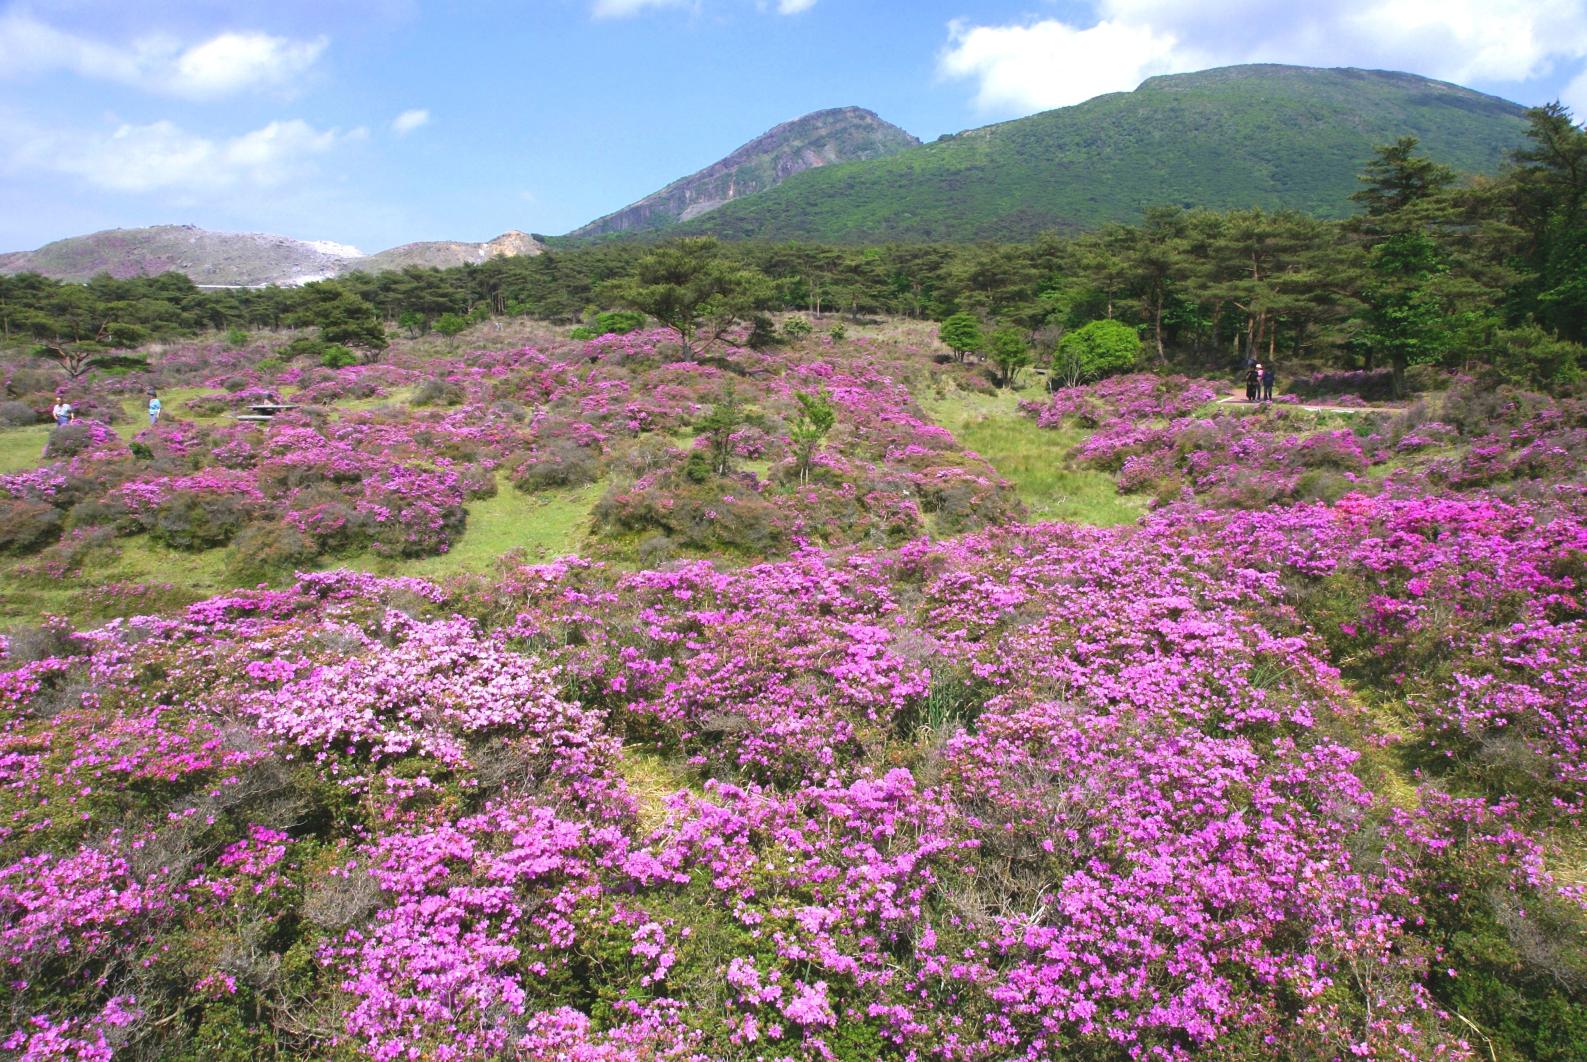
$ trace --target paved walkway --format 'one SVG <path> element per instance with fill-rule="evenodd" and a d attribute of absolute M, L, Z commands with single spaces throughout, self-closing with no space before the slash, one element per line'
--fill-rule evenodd
<path fill-rule="evenodd" d="M 1349 406 L 1279 403 L 1281 408 L 1299 409 L 1311 412 L 1341 413 L 1354 414 L 1377 412 L 1399 412 L 1404 410 L 1405 404 L 1380 404 L 1361 406 Z M 1243 384 L 1217 400 L 1219 405 L 1236 405 L 1241 406 L 1261 404 L 1246 400 Z"/>

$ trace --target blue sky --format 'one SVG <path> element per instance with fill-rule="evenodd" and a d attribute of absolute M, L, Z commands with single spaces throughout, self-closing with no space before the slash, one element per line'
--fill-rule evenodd
<path fill-rule="evenodd" d="M 1133 87 L 1146 76 L 1249 61 L 1402 69 L 1461 83 L 1529 105 L 1560 99 L 1587 116 L 1587 0 L 1316 0 L 1303 6 L 1269 0 L 1127 0 L 867 3 L 862 0 L 555 0 L 442 4 L 405 0 L 278 0 L 274 2 L 0 2 L 0 250 L 28 249 L 53 239 L 110 227 L 176 223 L 344 242 L 369 251 L 419 239 L 485 240 L 508 229 L 560 234 L 711 162 L 777 123 L 821 107 L 865 106 L 924 139 Z"/>

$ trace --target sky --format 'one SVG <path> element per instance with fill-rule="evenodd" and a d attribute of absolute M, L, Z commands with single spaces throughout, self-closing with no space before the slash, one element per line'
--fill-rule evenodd
<path fill-rule="evenodd" d="M 1132 88 L 1147 77 L 1251 61 L 1403 70 L 1469 86 L 1530 106 L 1559 100 L 1587 118 L 1587 0 L 1132 0 L 938 2 L 928 0 L 538 0 L 429 3 L 418 0 L 258 0 L 0 2 L 0 250 L 20 250 L 99 229 L 175 223 L 339 242 L 370 252 L 421 239 L 485 240 L 510 229 L 559 235 L 715 161 L 777 123 L 829 106 L 865 106 L 924 140 Z"/>

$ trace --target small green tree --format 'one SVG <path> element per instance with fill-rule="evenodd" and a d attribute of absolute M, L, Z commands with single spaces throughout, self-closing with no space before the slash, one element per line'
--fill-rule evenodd
<path fill-rule="evenodd" d="M 319 326 L 321 339 L 328 343 L 335 343 L 360 350 L 368 362 L 377 361 L 390 344 L 385 329 L 374 307 L 360 296 L 347 292 L 338 292 L 332 298 L 320 301 L 308 309 L 304 315 L 305 321 Z"/>
<path fill-rule="evenodd" d="M 606 311 L 594 314 L 594 327 L 598 330 L 597 334 L 628 334 L 643 326 L 645 322 L 644 314 L 633 311 Z"/>
<path fill-rule="evenodd" d="M 1116 320 L 1103 319 L 1093 321 L 1065 335 L 1059 345 L 1055 361 L 1057 374 L 1070 385 L 1129 370 L 1135 366 L 1142 348 L 1141 340 L 1135 329 Z"/>
<path fill-rule="evenodd" d="M 815 454 L 836 422 L 836 412 L 827 390 L 823 389 L 814 394 L 799 392 L 795 396 L 800 408 L 790 427 L 790 438 L 793 447 L 796 471 L 801 483 L 808 483 L 810 468 Z"/>
<path fill-rule="evenodd" d="M 952 350 L 956 360 L 964 362 L 968 354 L 981 350 L 985 343 L 978 319 L 970 312 L 960 312 L 952 315 L 943 321 L 939 329 L 939 341 Z"/>
<path fill-rule="evenodd" d="M 1021 330 L 1012 326 L 1004 326 L 995 330 L 989 338 L 990 356 L 1000 375 L 1003 387 L 1015 387 L 1019 372 L 1032 364 L 1031 351 Z"/>
<path fill-rule="evenodd" d="M 737 267 L 722 258 L 720 244 L 710 236 L 683 239 L 654 251 L 638 260 L 633 276 L 608 284 L 602 289 L 606 297 L 659 320 L 679 333 L 685 356 L 692 356 L 698 346 L 708 346 L 770 298 L 770 282 L 758 271 Z"/>
<path fill-rule="evenodd" d="M 782 325 L 782 332 L 785 338 L 791 341 L 796 341 L 813 334 L 813 327 L 809 321 L 802 317 L 791 317 Z"/>
<path fill-rule="evenodd" d="M 398 316 L 398 325 L 407 331 L 410 338 L 416 338 L 423 332 L 427 330 L 427 322 L 424 316 L 415 309 L 404 309 Z"/>
<path fill-rule="evenodd" d="M 700 435 L 706 439 L 711 469 L 717 476 L 726 475 L 730 469 L 733 449 L 732 435 L 746 423 L 746 414 L 742 404 L 734 392 L 729 391 L 711 407 L 697 425 Z"/>
<path fill-rule="evenodd" d="M 777 341 L 777 334 L 775 325 L 771 318 L 764 314 L 757 313 L 752 318 L 750 331 L 746 339 L 746 345 L 751 349 L 759 351 L 771 348 Z"/>
<path fill-rule="evenodd" d="M 469 327 L 471 323 L 467 317 L 452 311 L 439 316 L 434 323 L 434 329 L 448 340 L 450 344 L 465 330 Z"/>
<path fill-rule="evenodd" d="M 1556 337 L 1534 322 L 1528 322 L 1516 328 L 1496 330 L 1489 345 L 1488 358 L 1496 375 L 1506 382 L 1525 387 L 1556 391 L 1579 382 L 1587 365 L 1587 347 Z"/>

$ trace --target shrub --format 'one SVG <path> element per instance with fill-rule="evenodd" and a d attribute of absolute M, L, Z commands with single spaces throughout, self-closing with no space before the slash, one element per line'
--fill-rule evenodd
<path fill-rule="evenodd" d="M 1055 360 L 1055 375 L 1069 381 L 1092 380 L 1128 371 L 1135 366 L 1141 350 L 1141 341 L 1135 329 L 1118 321 L 1105 319 L 1091 322 L 1068 334 L 1060 341 Z"/>
<path fill-rule="evenodd" d="M 330 343 L 325 345 L 320 355 L 320 364 L 326 368 L 337 369 L 348 367 L 358 363 L 359 358 L 351 349 L 341 343 Z"/>
<path fill-rule="evenodd" d="M 230 496 L 190 491 L 179 491 L 163 501 L 155 511 L 150 531 L 153 539 L 171 548 L 186 551 L 198 551 L 226 545 L 248 521 L 249 513 L 244 503 Z"/>
<path fill-rule="evenodd" d="M 0 500 L 0 553 L 19 555 L 33 552 L 47 545 L 59 536 L 63 522 L 61 513 L 52 506 L 39 502 L 20 499 Z"/>
<path fill-rule="evenodd" d="M 594 340 L 603 334 L 593 326 L 579 325 L 571 329 L 568 336 L 573 340 L 582 341 Z"/>
<path fill-rule="evenodd" d="M 66 515 L 65 526 L 68 530 L 95 528 L 105 528 L 119 535 L 136 534 L 144 528 L 138 518 L 121 499 L 111 497 L 101 498 L 87 498 L 71 506 Z"/>
<path fill-rule="evenodd" d="M 980 350 L 985 342 L 978 319 L 972 314 L 967 312 L 961 312 L 952 315 L 943 321 L 939 329 L 939 341 L 952 350 L 955 358 L 961 361 L 969 354 Z"/>
<path fill-rule="evenodd" d="M 513 483 L 520 490 L 528 493 L 557 487 L 578 486 L 593 482 L 600 477 L 601 469 L 598 454 L 567 439 L 553 439 L 541 445 L 513 473 Z"/>
<path fill-rule="evenodd" d="M 654 532 L 643 537 L 636 548 L 641 567 L 650 568 L 656 567 L 676 557 L 676 551 L 672 540 L 664 533 Z"/>
<path fill-rule="evenodd" d="M 1325 468 L 1314 468 L 1302 475 L 1297 482 L 1296 497 L 1303 501 L 1321 501 L 1331 504 L 1352 491 L 1358 488 L 1357 484 L 1339 473 Z"/>
<path fill-rule="evenodd" d="M 44 452 L 45 458 L 56 459 L 76 456 L 92 449 L 103 437 L 100 432 L 95 432 L 87 422 L 78 422 L 55 427 L 51 430 Z"/>
<path fill-rule="evenodd" d="M 635 311 L 618 311 L 602 312 L 595 315 L 594 324 L 599 334 L 627 334 L 636 330 L 645 324 L 645 315 Z"/>
<path fill-rule="evenodd" d="M 758 314 L 753 317 L 750 331 L 746 339 L 746 345 L 755 350 L 764 350 L 773 346 L 777 341 L 777 334 L 774 323 L 771 318 L 763 314 Z"/>
<path fill-rule="evenodd" d="M 250 335 L 246 330 L 236 327 L 231 327 L 226 334 L 226 343 L 232 347 L 242 347 L 247 345 L 250 340 Z"/>
<path fill-rule="evenodd" d="M 1581 345 L 1554 337 L 1534 322 L 1517 328 L 1497 330 L 1490 353 L 1493 374 L 1501 381 L 1519 386 L 1534 387 L 1556 393 L 1580 380 L 1587 357 L 1587 350 Z"/>
<path fill-rule="evenodd" d="M 325 341 L 316 336 L 301 336 L 292 340 L 281 349 L 280 354 L 287 358 L 309 358 L 318 359 L 322 357 L 328 345 Z"/>
<path fill-rule="evenodd" d="M 226 566 L 229 574 L 240 581 L 253 582 L 289 574 L 312 563 L 318 554 L 317 543 L 301 531 L 280 522 L 250 524 L 237 533 L 227 557 Z"/>
<path fill-rule="evenodd" d="M 27 663 L 82 654 L 87 647 L 86 642 L 76 636 L 69 624 L 60 619 L 52 619 L 41 625 L 25 627 L 11 631 L 6 637 L 5 666 L 11 668 Z"/>
<path fill-rule="evenodd" d="M 432 378 L 421 384 L 412 397 L 410 404 L 417 407 L 430 406 L 454 406 L 462 404 L 467 397 L 462 387 L 454 381 L 437 378 Z"/>
<path fill-rule="evenodd" d="M 312 540 L 316 553 L 334 555 L 355 552 L 368 544 L 371 536 L 370 517 L 358 511 L 355 505 L 330 484 L 318 484 L 304 491 L 292 500 L 292 509 L 285 516 L 286 523 Z"/>
<path fill-rule="evenodd" d="M 27 426 L 43 422 L 47 419 L 31 406 L 21 401 L 6 401 L 0 403 L 0 426 L 10 427 Z"/>
<path fill-rule="evenodd" d="M 789 340 L 796 341 L 812 334 L 814 329 L 810 322 L 802 317 L 793 317 L 785 321 L 782 327 L 782 333 Z"/>

